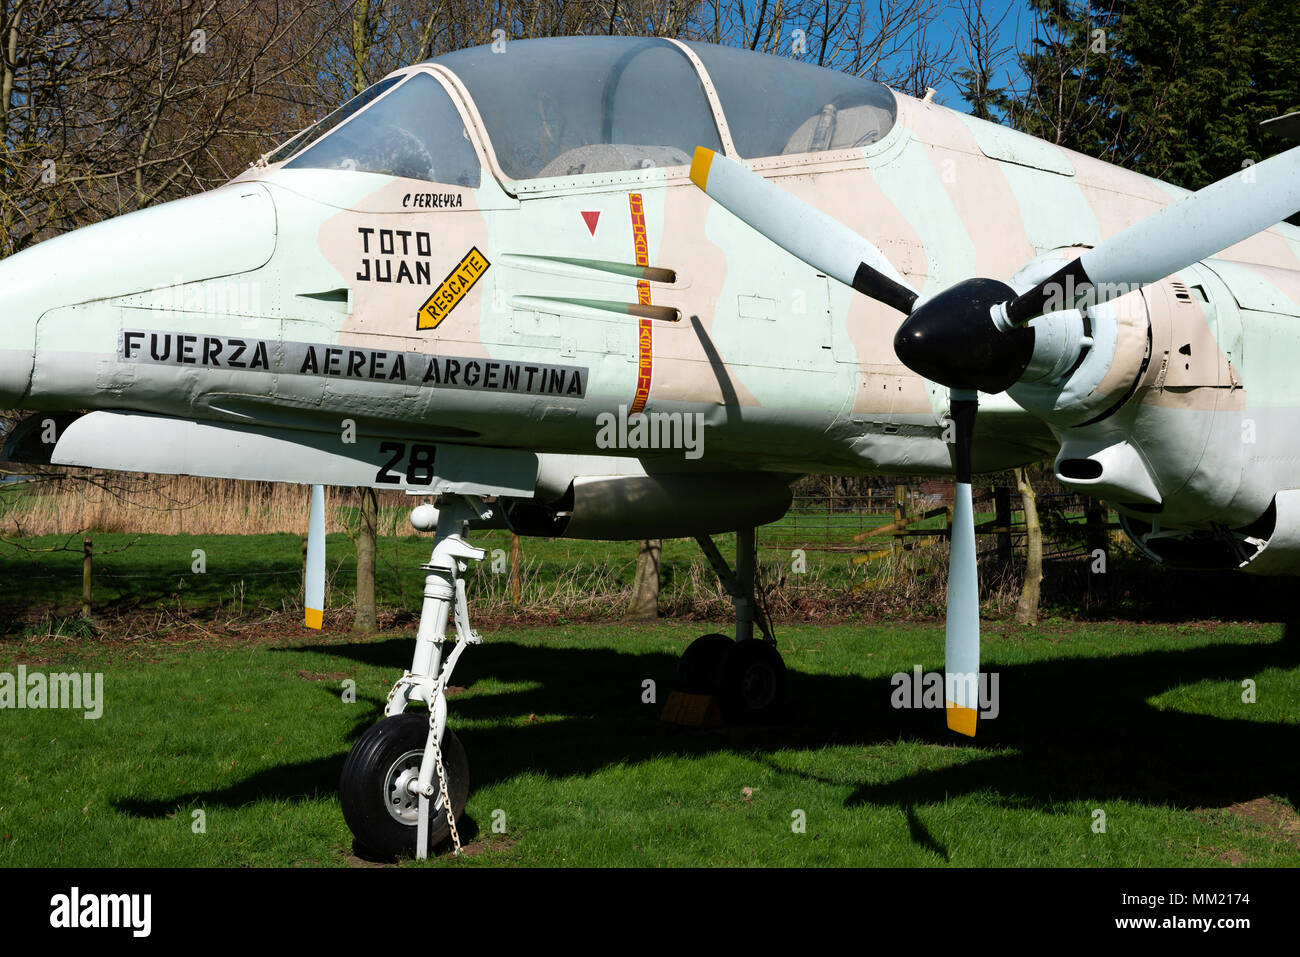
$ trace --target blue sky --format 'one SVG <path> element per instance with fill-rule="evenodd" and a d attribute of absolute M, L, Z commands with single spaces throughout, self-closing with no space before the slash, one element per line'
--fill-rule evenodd
<path fill-rule="evenodd" d="M 985 18 L 995 24 L 1006 14 L 1001 26 L 1000 45 L 1023 51 L 1028 49 L 1033 31 L 1033 16 L 1025 0 L 984 0 Z M 944 48 L 966 29 L 959 0 L 946 0 L 943 12 L 931 28 L 930 41 Z M 936 101 L 955 110 L 968 111 L 969 107 L 962 98 L 956 82 L 946 80 L 937 86 Z M 994 81 L 997 86 L 1006 85 L 1009 71 L 1006 67 L 1015 65 L 1015 57 L 1012 53 L 1003 65 L 1000 76 Z M 780 52 L 786 51 L 794 24 L 789 22 L 783 30 Z M 746 7 L 756 18 L 758 0 L 742 0 Z M 958 38 L 955 51 L 959 59 L 965 54 Z M 869 0 L 859 0 L 873 10 L 876 5 Z M 905 54 L 895 59 L 902 65 L 909 54 Z"/>
<path fill-rule="evenodd" d="M 1002 26 L 1002 44 L 1012 45 L 1016 51 L 1026 51 L 1029 47 L 1032 34 L 1033 18 L 1027 4 L 1020 0 L 985 0 L 985 15 L 988 20 L 995 23 L 1006 11 L 1008 15 Z M 963 100 L 955 82 L 947 81 L 937 88 L 937 101 L 953 109 L 968 111 L 970 106 Z M 937 25 L 953 33 L 963 28 L 963 18 L 956 2 L 950 4 Z M 1007 71 L 1004 64 L 1001 76 L 995 85 L 1005 85 L 1007 78 Z M 1015 58 L 1010 57 L 1012 66 Z"/>

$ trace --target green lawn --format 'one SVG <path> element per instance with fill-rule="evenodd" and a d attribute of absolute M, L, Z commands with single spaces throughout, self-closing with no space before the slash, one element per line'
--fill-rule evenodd
<path fill-rule="evenodd" d="M 787 727 L 743 730 L 696 730 L 663 725 L 657 718 L 682 649 L 696 634 L 722 627 L 699 622 L 493 630 L 462 659 L 450 719 L 469 752 L 472 783 L 465 832 L 479 853 L 459 862 L 446 858 L 405 866 L 546 865 L 740 865 L 1065 866 L 1300 865 L 1300 722 L 1300 634 L 1276 625 L 1169 626 L 1046 624 L 1032 632 L 986 621 L 985 666 L 1000 675 L 1000 714 L 970 743 L 947 735 L 940 712 L 891 708 L 891 674 L 942 667 L 942 627 L 904 624 L 779 628 L 797 708 Z M 86 670 L 104 673 L 106 710 L 97 722 L 70 711 L 0 711 L 0 866 L 356 865 L 334 789 L 349 744 L 379 715 L 389 683 L 410 663 L 411 630 L 366 639 L 301 634 L 225 637 L 217 644 L 12 638 L 0 643 L 0 669 Z M 640 703 L 644 679 L 657 682 L 659 706 Z M 343 679 L 356 680 L 357 703 L 340 699 Z M 1242 703 L 1243 679 L 1256 682 L 1256 704 Z M 205 813 L 206 833 L 193 833 L 194 811 Z M 1092 830 L 1098 809 L 1105 812 L 1105 834 Z M 806 818 L 806 833 L 792 830 L 797 811 Z"/>

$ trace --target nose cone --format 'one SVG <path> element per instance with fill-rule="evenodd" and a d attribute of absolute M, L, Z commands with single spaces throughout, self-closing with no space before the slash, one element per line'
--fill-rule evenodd
<path fill-rule="evenodd" d="M 1003 332 L 995 326 L 989 312 L 993 306 L 1014 296 L 1014 289 L 1000 282 L 984 279 L 972 279 L 956 284 L 915 309 L 896 334 L 894 345 L 898 359 L 919 375 L 952 388 L 975 389 L 988 393 L 999 393 L 1015 383 L 1024 371 L 1032 355 L 1034 332 L 1029 327 Z"/>
<path fill-rule="evenodd" d="M 60 407 L 83 408 L 94 404 L 95 364 L 114 357 L 121 324 L 119 304 L 113 300 L 156 289 L 249 272 L 265 264 L 274 252 L 277 236 L 276 211 L 268 190 L 258 183 L 233 183 L 216 190 L 120 216 L 41 242 L 0 262 L 0 409 Z"/>

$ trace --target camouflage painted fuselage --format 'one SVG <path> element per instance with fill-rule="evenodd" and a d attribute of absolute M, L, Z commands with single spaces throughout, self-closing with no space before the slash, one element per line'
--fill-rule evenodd
<path fill-rule="evenodd" d="M 360 172 L 257 166 L 218 191 L 133 214 L 51 240 L 0 264 L 7 309 L 0 331 L 0 393 L 28 410 L 113 409 L 336 435 L 346 419 L 367 436 L 554 453 L 600 455 L 598 416 L 624 408 L 704 415 L 703 455 L 689 460 L 678 450 L 622 450 L 655 471 L 815 473 L 948 472 L 953 461 L 945 433 L 948 392 L 901 366 L 891 345 L 902 316 L 811 269 L 759 235 L 692 186 L 686 165 L 510 181 L 502 174 L 471 103 L 461 90 L 458 102 L 483 168 L 477 188 Z M 1119 300 L 1112 344 L 1090 379 L 1063 386 L 1021 385 L 1006 395 L 981 397 L 975 469 L 996 470 L 1052 456 L 1071 463 L 1123 442 L 1131 459 L 1115 480 L 1091 489 L 1134 517 L 1185 530 L 1245 526 L 1265 515 L 1278 491 L 1300 486 L 1300 392 L 1292 382 L 1300 356 L 1300 232 L 1283 223 L 1175 277 Z M 865 147 L 751 159 L 751 168 L 875 242 L 914 287 L 930 295 L 970 275 L 1009 279 L 1033 259 L 1073 255 L 1186 194 L 1176 188 L 935 105 L 897 95 L 897 122 L 882 139 Z M 1091 479 L 1066 467 L 1061 477 L 1087 490 Z M 431 72 L 455 92 L 449 70 L 424 65 Z"/>

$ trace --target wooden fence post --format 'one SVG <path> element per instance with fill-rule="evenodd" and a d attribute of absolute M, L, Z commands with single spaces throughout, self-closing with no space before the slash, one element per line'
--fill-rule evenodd
<path fill-rule="evenodd" d="M 907 485 L 895 485 L 895 499 L 894 516 L 895 530 L 891 544 L 892 550 L 897 557 L 901 553 L 906 531 L 905 524 L 906 516 L 906 505 Z"/>
<path fill-rule="evenodd" d="M 1011 523 L 1012 513 L 1009 487 L 999 486 L 994 489 L 995 515 L 995 524 L 997 531 L 997 551 L 999 567 L 1005 572 L 1011 568 L 1013 555 L 1011 533 Z"/>
<path fill-rule="evenodd" d="M 519 605 L 521 597 L 521 586 L 519 574 L 520 546 L 518 534 L 512 534 L 511 541 L 510 591 L 512 604 Z"/>
<path fill-rule="evenodd" d="M 93 547 L 91 537 L 85 537 L 83 545 L 83 588 L 81 614 L 82 619 L 89 619 L 93 616 L 91 610 L 92 604 L 92 555 Z"/>

